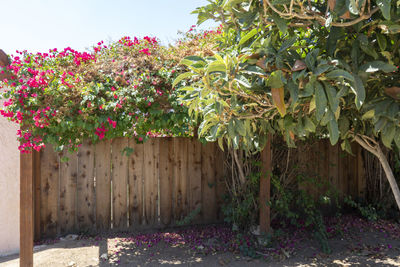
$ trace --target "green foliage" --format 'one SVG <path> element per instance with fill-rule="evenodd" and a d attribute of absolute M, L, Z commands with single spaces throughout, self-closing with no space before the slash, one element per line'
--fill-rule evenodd
<path fill-rule="evenodd" d="M 312 185 L 317 188 L 323 186 L 327 186 L 326 184 L 321 184 L 317 179 L 309 177 L 299 176 L 296 184 L 297 188 L 284 188 L 280 181 L 276 177 L 271 180 L 273 186 L 274 198 L 271 204 L 271 208 L 275 214 L 274 216 L 281 226 L 285 227 L 289 225 L 294 226 L 299 228 L 304 227 L 312 229 L 314 238 L 320 243 L 322 251 L 329 254 L 331 250 L 328 243 L 328 236 L 326 231 L 326 227 L 323 220 L 322 207 L 327 207 L 331 205 L 338 205 L 338 197 L 335 189 L 329 185 L 324 195 L 323 194 L 317 202 L 309 193 L 302 189 L 297 189 L 308 184 Z"/>
<path fill-rule="evenodd" d="M 248 178 L 247 186 L 243 189 L 241 193 L 225 197 L 224 206 L 223 204 L 222 210 L 224 217 L 224 221 L 234 226 L 234 230 L 247 230 L 253 225 L 257 224 L 258 212 L 258 198 L 260 173 L 252 173 Z"/>
<path fill-rule="evenodd" d="M 349 151 L 349 144 L 355 136 L 363 136 L 382 141 L 385 146 L 392 148 L 400 145 L 400 106 L 398 94 L 400 90 L 398 66 L 400 62 L 399 46 L 400 12 L 399 4 L 395 0 L 364 2 L 342 1 L 311 1 L 312 10 L 306 16 L 299 1 L 289 6 L 289 1 L 229 1 L 215 0 L 193 12 L 197 14 L 200 23 L 210 18 L 223 24 L 223 32 L 218 41 L 220 52 L 212 57 L 201 57 L 194 60 L 184 60 L 180 62 L 189 68 L 190 79 L 181 90 L 180 98 L 188 108 L 191 115 L 200 122 L 199 135 L 210 141 L 223 139 L 231 147 L 252 150 L 261 150 L 269 133 L 281 134 L 289 146 L 294 146 L 296 139 L 306 139 L 312 134 L 329 137 L 332 145 L 342 141 L 342 149 Z"/>
<path fill-rule="evenodd" d="M 180 226 L 187 225 L 189 224 L 200 214 L 201 210 L 201 206 L 199 206 L 193 210 L 186 216 L 181 220 L 176 222 L 177 225 Z"/>
<path fill-rule="evenodd" d="M 372 221 L 376 221 L 378 218 L 378 214 L 375 208 L 372 204 L 362 205 L 362 204 L 355 201 L 350 197 L 345 197 L 344 199 L 344 203 L 352 208 L 356 209 L 360 214 L 360 215 L 368 220 Z"/>

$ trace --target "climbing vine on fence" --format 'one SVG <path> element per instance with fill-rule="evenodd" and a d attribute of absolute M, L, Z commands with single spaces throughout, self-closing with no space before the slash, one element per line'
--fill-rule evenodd
<path fill-rule="evenodd" d="M 21 125 L 18 135 L 21 144 L 19 148 L 22 153 L 40 149 L 47 143 L 55 144 L 58 149 L 67 148 L 74 151 L 85 139 L 96 142 L 104 138 L 108 139 L 125 136 L 132 137 L 141 142 L 152 136 L 192 136 L 192 125 L 184 106 L 177 101 L 177 93 L 170 85 L 183 68 L 176 66 L 183 57 L 192 54 L 211 55 L 211 48 L 217 31 L 207 31 L 197 32 L 193 26 L 173 47 L 162 46 L 156 38 L 150 37 L 139 38 L 124 37 L 117 41 L 106 45 L 102 40 L 94 46 L 92 52 L 79 52 L 69 47 L 62 50 L 50 49 L 48 53 L 30 53 L 26 51 L 17 51 L 17 55 L 12 57 L 10 66 L 0 70 L 10 72 L 12 78 L 4 80 L 2 85 L 5 89 L 1 96 L 5 99 L 4 106 L 0 111 L 1 115 Z"/>

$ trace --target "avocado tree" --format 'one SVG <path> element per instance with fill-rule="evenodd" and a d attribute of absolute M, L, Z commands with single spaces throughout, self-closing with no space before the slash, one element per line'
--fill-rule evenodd
<path fill-rule="evenodd" d="M 219 21 L 224 29 L 219 41 L 221 52 L 212 57 L 188 57 L 181 61 L 190 71 L 177 77 L 173 86 L 179 85 L 182 101 L 188 108 L 190 115 L 199 120 L 199 135 L 210 141 L 218 140 L 221 147 L 224 142 L 230 147 L 253 151 L 262 150 L 268 133 L 282 134 L 289 146 L 294 146 L 296 140 L 303 140 L 313 135 L 329 138 L 332 145 L 340 141 L 342 149 L 351 153 L 350 142 L 356 142 L 378 158 L 386 174 L 397 204 L 400 209 L 400 191 L 381 144 L 389 148 L 400 148 L 400 90 L 398 66 L 400 62 L 400 2 L 392 0 L 313 0 L 309 1 L 291 0 L 209 0 L 210 4 L 197 9 L 199 23 L 209 19 Z"/>

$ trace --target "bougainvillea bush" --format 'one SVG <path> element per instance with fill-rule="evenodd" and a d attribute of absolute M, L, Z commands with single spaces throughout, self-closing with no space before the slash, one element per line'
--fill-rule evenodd
<path fill-rule="evenodd" d="M 100 140 L 126 136 L 135 138 L 136 142 L 142 142 L 153 136 L 191 136 L 193 126 L 187 114 L 186 108 L 177 101 L 177 93 L 171 86 L 173 81 L 183 69 L 177 66 L 180 60 L 189 54 L 212 55 L 212 41 L 217 32 L 213 31 L 196 32 L 193 26 L 175 46 L 168 47 L 162 46 L 156 38 L 147 37 L 141 38 L 124 37 L 117 41 L 107 45 L 102 41 L 96 44 L 91 52 L 79 52 L 69 47 L 62 50 L 52 49 L 47 53 L 39 53 L 33 54 L 26 51 L 17 51 L 17 55 L 11 58 L 12 64 L 2 71 L 11 71 L 11 79 L 4 80 L 1 86 L 5 88 L 2 92 L 2 96 L 5 100 L 4 107 L 0 110 L 0 114 L 19 124 L 22 128 L 18 132 L 21 153 L 33 150 L 39 150 L 46 144 L 53 144 L 59 150 L 67 148 L 71 151 L 75 149 L 85 140 L 96 142 Z"/>

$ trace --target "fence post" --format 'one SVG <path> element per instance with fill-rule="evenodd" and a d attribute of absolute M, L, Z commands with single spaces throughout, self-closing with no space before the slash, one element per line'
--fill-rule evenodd
<path fill-rule="evenodd" d="M 21 153 L 20 158 L 20 266 L 27 267 L 33 267 L 33 240 L 34 236 L 33 231 L 33 208 L 34 210 L 33 199 L 33 153 Z"/>
<path fill-rule="evenodd" d="M 34 184 L 33 182 L 34 190 L 33 194 L 34 204 L 34 241 L 39 241 L 41 237 L 41 227 L 40 223 L 41 217 L 41 152 L 37 151 L 34 151 L 32 157 L 33 155 L 33 170 Z"/>
<path fill-rule="evenodd" d="M 267 143 L 264 149 L 261 153 L 261 161 L 262 165 L 261 169 L 260 186 L 260 191 L 259 196 L 260 200 L 260 230 L 262 234 L 267 234 L 270 230 L 270 183 L 272 172 L 272 162 L 271 141 L 272 137 L 269 133 Z"/>

